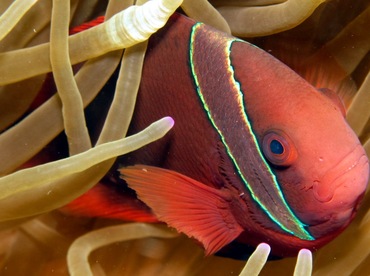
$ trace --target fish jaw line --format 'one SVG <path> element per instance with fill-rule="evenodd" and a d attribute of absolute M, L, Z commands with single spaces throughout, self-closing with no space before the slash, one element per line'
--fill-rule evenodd
<path fill-rule="evenodd" d="M 319 239 L 323 237 L 332 236 L 333 238 L 339 234 L 345 229 L 355 216 L 356 211 L 352 208 L 348 208 L 332 214 L 328 215 L 322 220 L 312 224 L 309 228 L 316 238 Z"/>
<path fill-rule="evenodd" d="M 312 191 L 315 199 L 322 203 L 329 203 L 339 199 L 337 195 L 346 191 L 346 198 L 348 198 L 348 193 L 355 191 L 356 198 L 361 195 L 365 191 L 369 173 L 369 161 L 361 145 L 359 143 L 354 149 L 345 156 L 342 160 L 327 171 L 320 180 L 313 181 Z"/>

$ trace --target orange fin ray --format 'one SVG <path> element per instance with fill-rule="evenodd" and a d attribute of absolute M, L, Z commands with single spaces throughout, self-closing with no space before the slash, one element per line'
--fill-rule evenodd
<path fill-rule="evenodd" d="M 232 214 L 230 204 L 231 197 L 227 191 L 215 189 L 177 172 L 156 167 L 141 165 L 136 165 L 120 169 L 121 177 L 127 182 L 128 186 L 136 191 L 140 199 L 149 206 L 160 220 L 165 222 L 170 226 L 187 235 L 194 238 L 203 244 L 207 255 L 213 254 L 227 244 L 236 239 L 243 230 Z"/>

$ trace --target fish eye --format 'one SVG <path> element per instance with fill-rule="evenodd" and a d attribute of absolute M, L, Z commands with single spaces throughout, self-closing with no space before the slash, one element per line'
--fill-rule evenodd
<path fill-rule="evenodd" d="M 272 140 L 270 143 L 270 151 L 274 154 L 278 154 L 276 155 L 283 154 L 284 152 L 284 147 L 281 142 L 280 142 L 277 140 Z"/>
<path fill-rule="evenodd" d="M 274 165 L 279 166 L 285 167 L 289 166 L 296 160 L 297 156 L 296 148 L 290 138 L 286 134 L 281 131 L 275 130 L 271 130 L 266 133 L 263 138 L 262 148 L 264 154 L 268 161 Z"/>

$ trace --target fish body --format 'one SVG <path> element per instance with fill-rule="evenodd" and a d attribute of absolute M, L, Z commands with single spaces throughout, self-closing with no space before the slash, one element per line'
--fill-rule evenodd
<path fill-rule="evenodd" d="M 251 245 L 266 242 L 270 244 L 275 255 L 286 256 L 292 255 L 302 248 L 316 249 L 324 245 L 340 233 L 352 220 L 365 190 L 369 174 L 368 159 L 357 137 L 346 123 L 341 104 L 309 84 L 292 70 L 264 51 L 250 44 L 181 15 L 175 14 L 164 28 L 150 38 L 143 69 L 142 80 L 130 129 L 130 133 L 136 133 L 152 122 L 165 116 L 171 116 L 175 122 L 174 128 L 164 138 L 119 159 L 121 177 L 137 194 L 138 198 L 152 210 L 159 220 L 196 239 L 204 246 L 207 254 L 213 254 L 234 240 Z"/>

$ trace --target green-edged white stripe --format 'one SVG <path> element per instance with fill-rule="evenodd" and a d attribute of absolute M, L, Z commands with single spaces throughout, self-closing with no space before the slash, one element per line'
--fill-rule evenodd
<path fill-rule="evenodd" d="M 193 78 L 196 88 L 197 94 L 203 105 L 203 107 L 212 125 L 219 135 L 229 157 L 234 165 L 239 176 L 252 197 L 260 207 L 276 225 L 286 232 L 305 240 L 314 240 L 314 238 L 309 234 L 305 228 L 306 225 L 297 218 L 287 203 L 275 176 L 264 157 L 258 144 L 257 139 L 253 131 L 247 115 L 240 84 L 235 78 L 234 73 L 234 69 L 231 63 L 230 56 L 230 52 L 233 42 L 242 40 L 234 39 L 225 39 L 226 43 L 227 61 L 228 65 L 227 69 L 229 77 L 233 86 L 233 92 L 237 92 L 237 99 L 241 117 L 245 126 L 253 140 L 254 145 L 256 148 L 263 166 L 264 166 L 271 178 L 272 188 L 277 192 L 287 214 L 286 214 L 294 224 L 296 230 L 280 221 L 255 193 L 243 174 L 238 163 L 229 146 L 224 135 L 217 124 L 207 102 L 198 79 L 194 62 L 194 43 L 197 32 L 204 24 L 196 23 L 192 29 L 189 48 L 190 52 L 190 65 Z"/>

